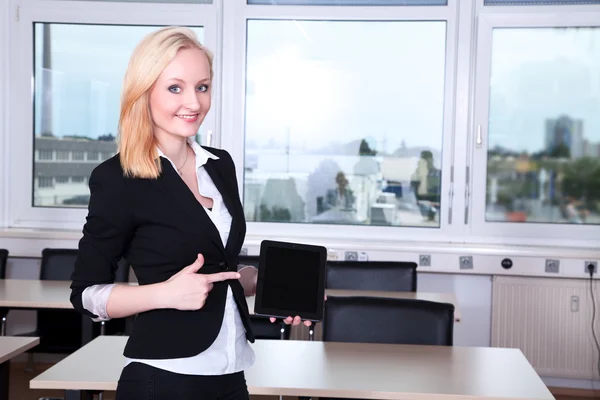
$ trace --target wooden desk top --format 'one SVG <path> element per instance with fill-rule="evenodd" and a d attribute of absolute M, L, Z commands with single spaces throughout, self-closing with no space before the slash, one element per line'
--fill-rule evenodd
<path fill-rule="evenodd" d="M 5 362 L 38 345 L 40 341 L 38 337 L 22 337 L 0 336 L 0 364 Z"/>
<path fill-rule="evenodd" d="M 71 292 L 70 281 L 51 281 L 7 279 L 0 281 L 0 307 L 15 308 L 38 308 L 71 309 L 70 296 Z M 364 296 L 419 299 L 455 304 L 455 320 L 460 322 L 461 318 L 457 300 L 454 294 L 448 293 L 402 292 L 367 291 L 347 290 L 337 290 L 327 289 L 326 294 L 333 296 Z M 254 314 L 254 296 L 246 297 L 250 312 Z"/>
<path fill-rule="evenodd" d="M 252 344 L 256 354 L 256 363 L 245 372 L 249 390 L 252 395 L 275 395 L 409 400 L 454 400 L 466 398 L 473 400 L 510 399 L 517 400 L 549 400 L 554 398 L 521 352 L 515 349 L 420 346 L 294 341 L 263 340 Z M 101 336 L 30 381 L 31 389 L 94 390 L 115 390 L 125 359 L 122 355 L 127 337 Z"/>
<path fill-rule="evenodd" d="M 0 280 L 0 307 L 13 308 L 40 308 L 69 309 L 73 308 L 70 302 L 70 281 L 52 281 L 30 280 L 4 279 L 6 280 Z"/>

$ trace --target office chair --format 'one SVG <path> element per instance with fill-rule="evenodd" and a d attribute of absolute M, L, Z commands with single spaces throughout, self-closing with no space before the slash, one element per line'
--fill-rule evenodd
<path fill-rule="evenodd" d="M 250 318 L 252 326 L 256 339 L 283 340 L 288 340 L 291 333 L 291 329 L 290 325 L 285 325 L 283 322 L 279 324 L 273 323 L 270 322 L 269 318 L 260 316 L 251 315 Z M 258 268 L 259 264 L 259 256 L 240 255 L 238 258 L 239 265 L 249 265 Z"/>
<path fill-rule="evenodd" d="M 422 300 L 367 297 L 339 297 L 329 296 L 325 306 L 325 311 L 323 325 L 323 341 L 398 344 L 453 346 L 454 312 L 455 308 L 453 304 L 440 303 Z"/>
<path fill-rule="evenodd" d="M 364 290 L 381 291 L 391 291 L 414 292 L 417 290 L 417 264 L 413 262 L 371 261 L 362 262 L 358 261 L 328 261 L 326 272 L 326 288 L 331 289 Z"/>
<path fill-rule="evenodd" d="M 53 353 L 68 354 L 82 347 L 82 322 L 84 317 L 73 309 L 58 310 L 54 309 L 39 309 L 37 313 L 37 326 L 35 331 L 23 334 L 18 336 L 40 336 L 40 344 L 29 351 L 31 352 L 42 353 Z M 40 273 L 40 280 L 55 280 L 70 281 L 77 257 L 77 249 L 53 249 L 47 248 L 42 250 Z M 110 320 L 104 327 L 96 326 L 92 336 L 97 336 L 100 330 L 105 330 L 111 332 L 117 331 L 124 332 L 125 320 Z M 128 265 L 125 261 L 121 261 L 115 275 L 115 281 L 122 282 L 128 280 Z"/>
<path fill-rule="evenodd" d="M 349 297 L 328 296 L 325 306 L 323 326 L 323 341 L 336 342 L 371 343 L 425 345 L 436 345 L 449 346 L 453 345 L 454 305 L 420 300 L 357 296 Z M 335 400 L 325 398 L 319 400 Z"/>
<path fill-rule="evenodd" d="M 413 262 L 375 261 L 328 261 L 326 271 L 326 289 L 386 291 L 416 292 L 417 288 L 417 264 Z M 309 329 L 309 340 L 314 340 L 315 325 L 313 324 Z"/>
<path fill-rule="evenodd" d="M 5 279 L 7 262 L 9 252 L 5 249 L 0 249 L 0 279 Z M 0 308 L 0 336 L 6 336 L 6 323 L 7 317 L 9 310 L 8 308 Z"/>

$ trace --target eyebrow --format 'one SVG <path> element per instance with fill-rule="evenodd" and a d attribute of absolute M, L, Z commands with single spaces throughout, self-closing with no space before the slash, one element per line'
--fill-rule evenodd
<path fill-rule="evenodd" d="M 175 81 L 186 84 L 184 83 L 186 82 L 178 78 L 171 78 L 167 80 L 170 81 Z M 204 78 L 200 80 L 199 79 L 198 83 L 205 83 L 210 82 L 210 78 Z"/>

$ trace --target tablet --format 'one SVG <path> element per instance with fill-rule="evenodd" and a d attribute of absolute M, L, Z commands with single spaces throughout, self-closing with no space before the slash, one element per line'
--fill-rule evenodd
<path fill-rule="evenodd" d="M 304 320 L 319 322 L 323 320 L 323 313 L 325 289 L 325 273 L 327 257 L 327 251 L 325 247 L 320 246 L 264 240 L 261 244 L 255 301 L 255 315 L 283 318 L 299 316 Z"/>

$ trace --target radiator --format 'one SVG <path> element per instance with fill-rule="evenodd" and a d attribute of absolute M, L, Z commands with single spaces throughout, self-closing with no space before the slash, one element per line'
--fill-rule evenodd
<path fill-rule="evenodd" d="M 492 335 L 491 342 L 493 347 L 519 348 L 540 375 L 549 377 L 591 379 L 598 378 L 598 355 L 592 335 L 592 308 L 589 280 L 540 278 L 495 277 L 493 284 L 492 323 Z M 600 295 L 594 282 L 594 294 L 596 301 L 596 336 L 600 341 Z"/>

